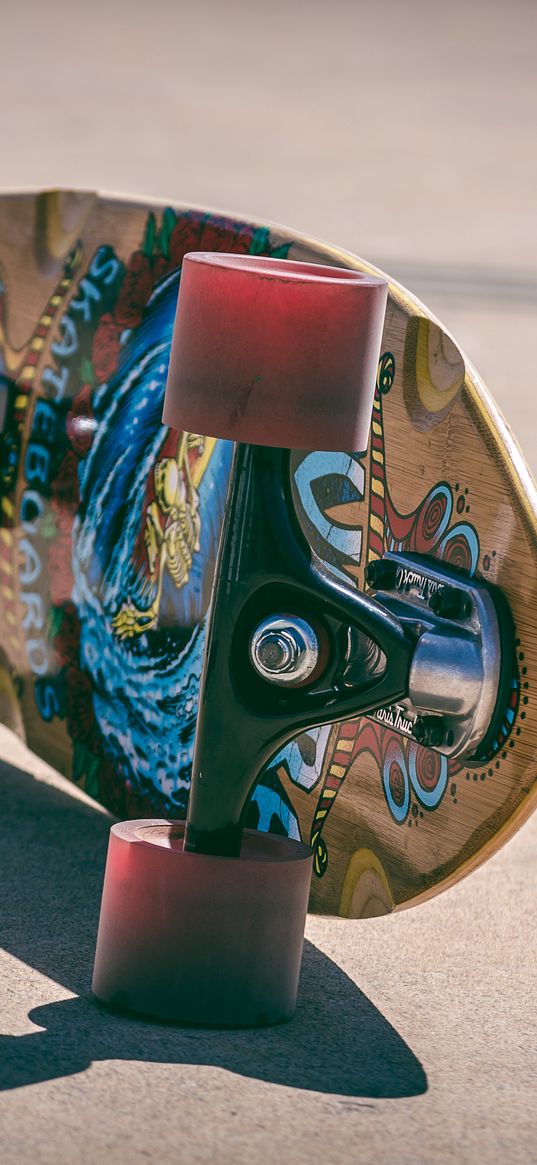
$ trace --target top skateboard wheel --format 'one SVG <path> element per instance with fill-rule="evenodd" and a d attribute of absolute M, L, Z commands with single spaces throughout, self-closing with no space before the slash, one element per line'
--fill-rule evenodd
<path fill-rule="evenodd" d="M 381 279 L 338 267 L 243 255 L 196 252 L 184 257 L 163 419 L 172 428 L 243 442 L 297 449 L 364 451 L 367 447 L 376 374 L 387 298 L 387 284 Z"/>

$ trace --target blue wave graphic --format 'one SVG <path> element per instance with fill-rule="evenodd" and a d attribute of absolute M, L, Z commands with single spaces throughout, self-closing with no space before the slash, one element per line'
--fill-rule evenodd
<path fill-rule="evenodd" d="M 79 468 L 81 502 L 74 531 L 73 558 L 75 585 L 73 596 L 82 622 L 81 664 L 93 678 L 95 713 L 108 750 L 121 777 L 136 789 L 157 793 L 156 801 L 182 812 L 186 808 L 205 632 L 204 619 L 208 606 L 232 451 L 231 443 L 218 441 L 199 487 L 202 524 L 199 552 L 195 554 L 188 583 L 179 590 L 167 575 L 162 590 L 158 628 L 129 640 L 119 640 L 111 623 L 126 598 L 145 607 L 135 547 L 143 524 L 143 509 L 147 483 L 169 432 L 161 418 L 179 281 L 176 272 L 156 288 L 139 329 L 124 334 L 118 373 L 94 394 L 93 408 L 98 427 L 89 455 Z"/>

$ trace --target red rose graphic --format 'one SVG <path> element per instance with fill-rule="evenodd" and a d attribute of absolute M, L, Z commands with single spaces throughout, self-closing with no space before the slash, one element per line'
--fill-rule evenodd
<path fill-rule="evenodd" d="M 202 232 L 199 249 L 205 251 L 212 251 L 242 253 L 249 253 L 254 233 L 254 227 L 242 226 L 230 219 L 222 218 L 209 220 L 205 225 Z"/>
<path fill-rule="evenodd" d="M 190 251 L 211 251 L 241 253 L 249 253 L 256 228 L 241 224 L 227 217 L 213 218 L 197 214 L 191 215 L 185 214 L 179 216 L 170 237 L 169 247 L 170 257 L 170 267 L 180 266 L 186 253 Z"/>
<path fill-rule="evenodd" d="M 141 322 L 143 311 L 151 295 L 153 287 L 153 277 L 150 259 L 141 251 L 137 251 L 131 257 L 123 280 L 114 312 L 115 321 L 123 328 L 134 328 Z"/>
<path fill-rule="evenodd" d="M 74 522 L 74 513 L 59 503 L 53 498 L 51 501 L 51 509 L 55 524 L 59 534 L 70 539 Z"/>
<path fill-rule="evenodd" d="M 85 384 L 73 400 L 66 421 L 66 429 L 68 437 L 75 453 L 81 458 L 86 456 L 92 444 L 96 426 L 92 410 L 92 390 L 91 385 Z"/>
<path fill-rule="evenodd" d="M 52 604 L 59 607 L 70 600 L 74 582 L 71 559 L 72 555 L 72 546 L 70 536 L 62 533 L 51 544 L 48 555 L 48 565 L 50 580 L 50 591 Z"/>
<path fill-rule="evenodd" d="M 250 253 L 253 239 L 255 231 L 253 227 L 245 226 L 236 235 L 233 244 L 230 248 L 231 251 L 235 253 L 246 254 Z"/>
<path fill-rule="evenodd" d="M 53 604 L 59 606 L 70 599 L 74 583 L 72 568 L 72 543 L 71 536 L 74 520 L 79 504 L 78 459 L 73 452 L 69 452 L 63 459 L 57 476 L 52 485 L 51 510 L 59 533 L 51 544 L 48 554 L 48 565 L 50 580 L 50 591 Z"/>
<path fill-rule="evenodd" d="M 153 281 L 154 284 L 167 273 L 169 265 L 167 259 L 162 255 L 156 255 L 153 259 L 153 265 L 152 269 Z"/>
<path fill-rule="evenodd" d="M 61 666 L 78 663 L 80 645 L 80 623 L 75 605 L 71 602 L 67 602 L 63 609 L 61 625 L 53 641 L 54 647 L 61 665 Z"/>
<path fill-rule="evenodd" d="M 75 666 L 69 666 L 66 671 L 67 699 L 67 728 L 72 740 L 84 740 L 91 734 L 95 721 L 92 696 L 92 685 L 88 675 Z"/>
<path fill-rule="evenodd" d="M 204 221 L 206 216 L 198 214 L 185 214 L 179 215 L 170 236 L 169 243 L 170 269 L 180 266 L 186 253 L 201 249 L 200 244 Z"/>
<path fill-rule="evenodd" d="M 61 532 L 70 535 L 74 519 L 79 506 L 79 499 L 78 459 L 73 451 L 69 451 L 62 460 L 58 473 L 52 483 L 51 492 L 51 508 L 56 524 Z"/>
<path fill-rule="evenodd" d="M 96 378 L 99 383 L 103 383 L 113 375 L 117 366 L 120 348 L 119 337 L 121 329 L 119 325 L 110 314 L 104 314 L 101 319 L 94 336 L 92 350 L 92 360 Z"/>

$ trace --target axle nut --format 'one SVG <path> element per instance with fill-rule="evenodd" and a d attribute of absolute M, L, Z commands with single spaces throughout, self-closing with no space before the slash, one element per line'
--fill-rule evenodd
<path fill-rule="evenodd" d="M 283 686 L 297 686 L 304 683 L 312 674 L 317 666 L 319 658 L 319 643 L 314 630 L 306 620 L 292 616 L 272 616 L 262 621 L 252 634 L 249 647 L 251 661 L 257 673 L 263 678 L 271 683 Z"/>

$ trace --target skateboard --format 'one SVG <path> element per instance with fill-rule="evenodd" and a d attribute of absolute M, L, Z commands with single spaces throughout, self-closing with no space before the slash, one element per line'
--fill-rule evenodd
<path fill-rule="evenodd" d="M 329 265 L 375 277 L 376 269 L 353 255 L 284 229 L 197 209 L 83 193 L 54 192 L 6 195 L 0 200 L 0 414 L 1 418 L 0 579 L 4 634 L 0 658 L 0 717 L 39 753 L 119 817 L 184 818 L 187 809 L 206 621 L 232 457 L 231 441 L 161 426 L 161 419 L 181 267 L 187 252 L 216 252 Z M 484 595 L 489 587 L 505 597 L 513 651 L 494 716 L 494 734 L 477 748 L 439 747 L 434 725 L 417 721 L 403 699 L 358 717 L 304 729 L 266 762 L 250 801 L 247 826 L 305 842 L 313 851 L 312 911 L 361 918 L 412 905 L 458 881 L 506 841 L 535 807 L 537 728 L 534 706 L 536 656 L 537 494 L 516 442 L 471 365 L 430 311 L 391 280 L 377 372 L 369 441 L 365 452 L 294 450 L 289 457 L 289 482 L 295 518 L 324 574 L 350 593 L 396 594 L 399 606 L 414 596 L 422 604 L 438 591 L 449 605 L 454 579 Z"/>

